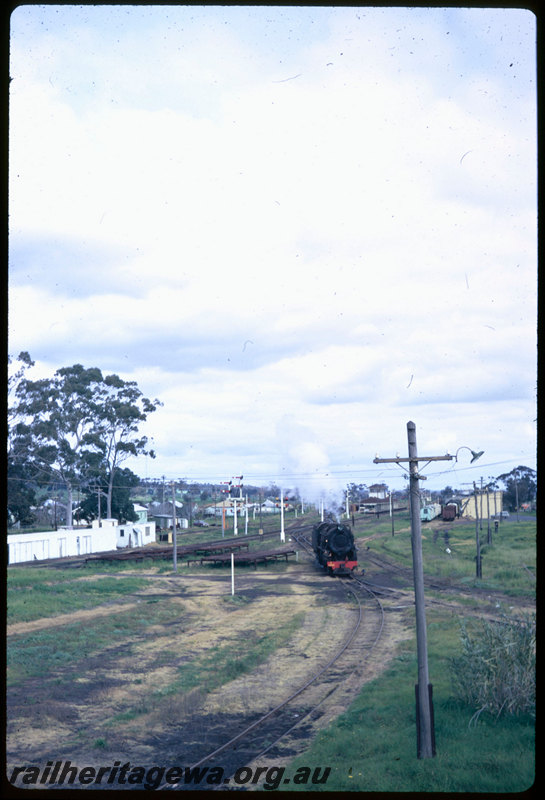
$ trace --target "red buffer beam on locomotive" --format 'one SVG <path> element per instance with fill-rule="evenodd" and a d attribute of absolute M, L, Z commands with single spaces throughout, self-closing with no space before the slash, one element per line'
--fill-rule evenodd
<path fill-rule="evenodd" d="M 312 535 L 312 542 L 317 561 L 320 566 L 328 571 L 329 575 L 350 576 L 358 566 L 357 553 L 353 535 L 349 526 L 340 523 L 324 521 L 314 527 Z"/>

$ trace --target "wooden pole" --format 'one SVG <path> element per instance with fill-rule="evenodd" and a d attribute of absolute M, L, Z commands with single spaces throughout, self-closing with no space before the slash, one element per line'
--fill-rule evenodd
<path fill-rule="evenodd" d="M 173 571 L 177 574 L 177 546 L 176 523 L 176 516 L 175 493 L 175 485 L 176 484 L 172 483 L 172 520 L 173 554 Z"/>
<path fill-rule="evenodd" d="M 429 758 L 435 756 L 433 725 L 433 714 L 428 669 L 427 636 L 425 609 L 423 565 L 420 508 L 420 496 L 416 434 L 416 425 L 412 422 L 407 422 L 410 476 L 411 545 L 412 544 L 416 623 L 418 674 L 418 682 L 416 690 L 417 704 L 417 742 L 418 758 Z"/>

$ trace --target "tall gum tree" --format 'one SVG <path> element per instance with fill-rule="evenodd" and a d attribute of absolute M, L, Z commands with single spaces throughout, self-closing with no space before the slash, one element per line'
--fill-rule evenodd
<path fill-rule="evenodd" d="M 34 473 L 63 483 L 67 492 L 66 517 L 68 526 L 72 527 L 72 498 L 74 485 L 88 483 L 106 468 L 109 476 L 108 503 L 108 515 L 111 515 L 111 497 L 115 471 L 126 457 L 147 453 L 147 438 L 138 435 L 138 427 L 161 402 L 143 397 L 135 382 L 124 381 L 117 375 L 103 376 L 101 370 L 95 367 L 87 369 L 78 364 L 56 370 L 52 379 L 31 380 L 23 379 L 18 383 L 16 411 L 19 421 L 15 427 L 15 435 L 26 458 Z"/>
<path fill-rule="evenodd" d="M 107 513 L 110 518 L 112 511 L 112 495 L 115 476 L 122 463 L 129 458 L 144 455 L 155 457 L 154 451 L 148 448 L 148 437 L 139 435 L 139 427 L 155 409 L 163 404 L 157 399 L 152 401 L 143 396 L 135 381 L 123 381 L 116 373 L 105 377 L 99 390 L 100 414 L 100 423 L 98 435 L 102 448 L 103 460 L 108 478 L 107 501 Z"/>
<path fill-rule="evenodd" d="M 520 465 L 509 472 L 498 476 L 495 481 L 501 481 L 504 486 L 504 500 L 507 506 L 512 510 L 516 511 L 522 503 L 532 503 L 536 501 L 537 487 L 537 475 L 536 471 L 526 466 Z"/>
<path fill-rule="evenodd" d="M 72 498 L 74 484 L 82 479 L 81 464 L 85 456 L 97 450 L 94 436 L 96 428 L 97 410 L 94 398 L 96 390 L 102 379 L 101 371 L 96 368 L 85 369 L 81 364 L 56 370 L 53 378 L 36 380 L 22 379 L 17 387 L 18 402 L 15 410 L 20 420 L 15 427 L 15 435 L 18 441 L 26 450 L 27 463 L 39 480 L 56 480 L 64 485 L 67 493 L 66 510 L 67 527 L 72 527 Z"/>
<path fill-rule="evenodd" d="M 8 354 L 7 407 L 7 479 L 8 494 L 7 499 L 8 522 L 26 525 L 32 524 L 34 516 L 32 509 L 36 501 L 34 476 L 28 467 L 25 448 L 15 435 L 15 428 L 18 421 L 16 406 L 16 396 L 17 388 L 24 377 L 27 370 L 34 366 L 34 362 L 27 351 L 22 351 L 15 359 Z"/>

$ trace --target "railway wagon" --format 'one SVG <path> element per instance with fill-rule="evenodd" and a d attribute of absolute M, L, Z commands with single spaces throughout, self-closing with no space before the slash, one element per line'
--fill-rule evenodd
<path fill-rule="evenodd" d="M 458 507 L 456 503 L 449 503 L 442 506 L 441 509 L 441 514 L 442 520 L 447 521 L 455 520 L 458 515 Z"/>
<path fill-rule="evenodd" d="M 313 549 L 318 563 L 322 568 L 327 570 L 330 575 L 343 576 L 350 576 L 358 566 L 357 551 L 352 532 L 348 525 L 325 521 L 313 527 L 312 540 Z"/>
<path fill-rule="evenodd" d="M 441 505 L 434 503 L 421 508 L 420 513 L 421 521 L 430 521 L 438 517 L 441 513 Z"/>

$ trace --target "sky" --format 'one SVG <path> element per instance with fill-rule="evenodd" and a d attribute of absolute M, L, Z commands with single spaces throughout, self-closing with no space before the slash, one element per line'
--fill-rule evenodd
<path fill-rule="evenodd" d="M 407 457 L 407 421 L 415 422 L 419 455 L 458 454 L 458 460 L 431 463 L 424 471 L 427 488 L 457 487 L 504 473 L 521 464 L 536 469 L 537 188 L 536 19 L 527 9 L 386 7 L 25 5 L 13 10 L 10 34 L 8 352 L 28 351 L 36 363 L 28 377 L 51 377 L 58 368 L 78 363 L 137 382 L 144 395 L 164 403 L 142 426 L 158 456 L 127 464 L 141 477 L 216 483 L 242 474 L 248 484 L 299 488 L 302 494 L 341 490 L 350 482 L 405 487 L 406 465 L 373 463 L 373 458 Z M 473 467 L 468 448 L 485 452 Z"/>

